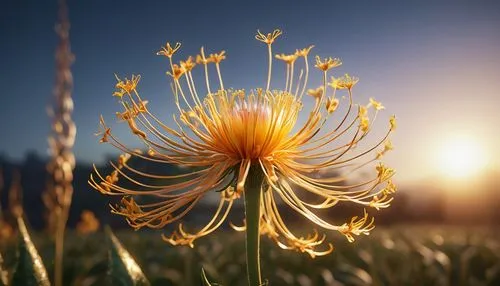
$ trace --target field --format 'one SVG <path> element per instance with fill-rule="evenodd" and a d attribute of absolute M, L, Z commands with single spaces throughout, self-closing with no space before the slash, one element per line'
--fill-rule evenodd
<path fill-rule="evenodd" d="M 261 252 L 263 277 L 267 278 L 270 285 L 458 285 L 500 285 L 500 242 L 498 230 L 483 228 L 420 226 L 406 227 L 401 226 L 389 228 L 377 228 L 370 237 L 362 237 L 352 244 L 343 241 L 342 237 L 336 237 L 336 251 L 329 256 L 312 259 L 307 255 L 279 249 L 275 244 L 264 238 Z M 152 285 L 200 285 L 200 271 L 204 268 L 210 280 L 223 285 L 246 285 L 245 274 L 244 241 L 242 233 L 222 232 L 199 240 L 194 249 L 182 247 L 174 248 L 162 242 L 157 233 L 125 231 L 117 231 L 117 236 L 142 268 Z M 65 273 L 65 285 L 107 285 L 107 248 L 103 232 L 84 237 L 70 232 L 66 240 Z M 52 262 L 53 244 L 47 237 L 41 234 L 35 234 L 33 239 L 47 267 L 48 273 L 52 272 Z M 16 260 L 15 241 L 1 243 L 5 266 L 8 270 L 13 268 Z"/>

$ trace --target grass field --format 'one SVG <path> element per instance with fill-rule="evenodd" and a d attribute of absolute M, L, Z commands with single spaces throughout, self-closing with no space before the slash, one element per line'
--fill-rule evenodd
<path fill-rule="evenodd" d="M 275 244 L 264 238 L 261 252 L 263 277 L 267 278 L 270 285 L 465 285 L 500 285 L 500 232 L 491 228 L 442 227 L 432 226 L 377 228 L 370 237 L 362 237 L 351 245 L 341 237 L 336 237 L 336 250 L 329 256 L 311 259 L 308 255 L 279 249 Z M 200 285 L 200 273 L 202 266 L 210 279 L 223 285 L 246 285 L 245 274 L 244 239 L 242 233 L 222 232 L 199 240 L 194 249 L 182 247 L 172 247 L 162 242 L 158 233 L 118 231 L 117 235 L 142 268 L 152 285 Z M 65 274 L 65 285 L 106 285 L 107 259 L 107 246 L 102 232 L 85 237 L 70 233 L 66 241 Z M 52 272 L 52 243 L 45 235 L 35 234 L 33 238 L 46 265 L 48 272 Z M 2 246 L 6 269 L 13 269 L 15 262 L 15 241 L 3 241 Z"/>

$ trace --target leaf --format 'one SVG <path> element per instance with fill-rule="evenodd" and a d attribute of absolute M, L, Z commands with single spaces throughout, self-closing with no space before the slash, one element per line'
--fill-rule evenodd
<path fill-rule="evenodd" d="M 201 274 L 202 282 L 204 286 L 211 286 L 210 281 L 209 283 L 207 276 L 206 278 L 206 274 L 203 268 L 201 270 Z"/>
<path fill-rule="evenodd" d="M 32 242 L 24 221 L 21 216 L 17 220 L 20 236 L 18 250 L 18 262 L 12 278 L 12 286 L 27 286 L 36 285 L 45 286 L 50 286 L 50 282 L 42 260 L 37 251 L 37 250 Z"/>
<path fill-rule="evenodd" d="M 213 284 L 209 282 L 208 278 L 207 277 L 204 269 L 202 268 L 201 272 L 201 276 L 202 284 L 204 286 L 221 286 L 221 284 L 213 283 Z"/>
<path fill-rule="evenodd" d="M 112 285 L 129 286 L 129 285 L 140 286 L 146 286 L 150 285 L 149 281 L 146 278 L 141 269 L 127 250 L 125 249 L 109 227 L 106 227 L 106 232 L 109 245 L 110 243 L 109 258 L 109 274 Z"/>

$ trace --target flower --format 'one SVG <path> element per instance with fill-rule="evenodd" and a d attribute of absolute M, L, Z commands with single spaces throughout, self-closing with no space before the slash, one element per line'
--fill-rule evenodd
<path fill-rule="evenodd" d="M 165 46 L 161 47 L 161 48 L 157 53 L 157 55 L 162 55 L 167 57 L 170 58 L 180 49 L 181 45 L 180 43 L 176 43 L 173 49 L 171 45 L 168 41 Z"/>
<path fill-rule="evenodd" d="M 99 220 L 95 217 L 94 213 L 88 210 L 84 210 L 81 214 L 81 219 L 78 223 L 76 227 L 77 232 L 80 234 L 85 235 L 90 234 L 96 232 L 99 228 L 100 224 Z"/>
<path fill-rule="evenodd" d="M 345 74 L 344 76 L 337 78 L 332 77 L 332 79 L 330 83 L 329 84 L 332 88 L 337 89 L 346 89 L 351 90 L 355 84 L 359 81 L 359 78 L 355 77 L 351 77 L 349 74 Z"/>
<path fill-rule="evenodd" d="M 325 87 L 321 86 L 315 89 L 309 89 L 307 92 L 307 94 L 314 98 L 318 99 L 319 101 L 323 96 L 324 92 L 324 88 Z"/>
<path fill-rule="evenodd" d="M 292 54 L 288 55 L 281 53 L 283 54 L 279 54 L 275 55 L 276 59 L 278 59 L 283 61 L 288 64 L 290 64 L 294 63 L 298 56 L 296 55 L 298 54 Z"/>
<path fill-rule="evenodd" d="M 191 56 L 190 55 L 186 61 L 180 61 L 180 65 L 182 69 L 188 72 L 192 70 L 196 65 L 195 61 L 194 63 L 193 61 L 193 57 Z"/>
<path fill-rule="evenodd" d="M 187 70 L 185 67 L 187 66 L 185 65 L 179 65 L 175 64 L 173 65 L 172 66 L 172 71 L 167 72 L 167 75 L 169 75 L 176 80 L 177 80 L 183 75 L 184 75 Z"/>
<path fill-rule="evenodd" d="M 361 118 L 360 116 L 360 121 L 359 128 L 365 133 L 367 133 L 369 129 L 370 125 L 369 118 L 366 116 L 362 116 Z"/>
<path fill-rule="evenodd" d="M 329 58 L 322 59 L 318 56 L 315 57 L 316 63 L 315 67 L 325 72 L 332 68 L 340 66 L 342 64 L 341 60 L 337 58 L 333 58 L 329 57 Z"/>
<path fill-rule="evenodd" d="M 393 150 L 394 148 L 391 141 L 389 140 L 387 140 L 384 145 L 384 147 L 381 151 L 377 152 L 376 156 L 377 159 L 381 159 L 387 152 Z"/>
<path fill-rule="evenodd" d="M 279 37 L 282 33 L 283 32 L 278 29 L 276 29 L 271 33 L 267 33 L 266 35 L 262 34 L 258 29 L 257 31 L 257 35 L 254 37 L 259 41 L 260 41 L 269 45 L 272 45 L 278 36 Z"/>
<path fill-rule="evenodd" d="M 314 49 L 314 45 L 310 45 L 309 47 L 301 49 L 297 49 L 295 53 L 296 56 L 301 57 L 307 57 L 310 52 L 313 47 Z"/>
<path fill-rule="evenodd" d="M 213 62 L 217 64 L 221 62 L 222 62 L 222 60 L 226 59 L 225 52 L 226 51 L 221 51 L 221 52 L 208 55 L 212 62 Z"/>
<path fill-rule="evenodd" d="M 329 114 L 334 112 L 337 108 L 339 104 L 339 100 L 336 98 L 332 97 L 327 99 L 325 104 L 326 106 L 327 111 Z"/>
<path fill-rule="evenodd" d="M 393 131 L 395 130 L 397 126 L 396 118 L 393 114 L 393 116 L 391 116 L 389 120 L 390 124 L 390 130 Z"/>
<path fill-rule="evenodd" d="M 381 110 L 386 108 L 379 102 L 372 98 L 369 98 L 369 106 L 373 106 L 376 110 Z"/>
<path fill-rule="evenodd" d="M 272 61 L 271 46 L 282 31 L 277 30 L 268 34 L 257 33 L 256 39 L 268 45 L 268 79 L 264 89 L 242 90 L 225 89 L 219 63 L 226 57 L 224 51 L 206 57 L 203 47 L 195 62 L 204 70 L 204 84 L 198 86 L 190 70 L 196 68 L 192 56 L 178 64 L 173 63 L 173 54 L 180 46 L 173 48 L 168 45 L 159 53 L 168 57 L 174 98 L 178 113 L 173 118 L 177 127 L 170 127 L 145 107 L 145 102 L 137 90 L 138 76 L 132 77 L 132 81 L 119 81 L 117 86 L 122 95 L 118 97 L 123 110 L 117 113 L 119 119 L 127 123 L 130 130 L 146 147 L 146 152 L 132 149 L 123 144 L 101 118 L 100 142 L 111 145 L 125 153 L 116 162 L 109 162 L 114 170 L 107 176 L 96 169 L 89 180 L 91 186 L 102 193 L 121 197 L 120 203 L 112 206 L 112 212 L 125 217 L 133 228 L 163 228 L 167 225 L 177 223 L 177 230 L 162 239 L 173 245 L 187 245 L 192 247 L 197 239 L 214 231 L 225 221 L 234 203 L 244 195 L 250 169 L 257 170 L 263 177 L 261 201 L 260 234 L 268 236 L 282 248 L 308 253 L 312 257 L 329 254 L 334 248 L 325 235 L 316 230 L 305 236 L 296 235 L 285 223 L 286 219 L 280 213 L 280 209 L 287 206 L 322 229 L 340 233 L 352 242 L 356 236 L 369 233 L 373 226 L 373 219 L 366 210 L 361 218 L 355 217 L 340 225 L 330 223 L 320 217 L 315 210 L 329 208 L 341 203 L 354 203 L 366 208 L 378 209 L 388 207 L 396 188 L 391 180 L 394 170 L 381 163 L 376 153 L 379 146 L 385 144 L 383 154 L 391 149 L 387 139 L 395 127 L 395 118 L 391 117 L 389 127 L 381 139 L 369 144 L 365 140 L 375 124 L 376 115 L 382 108 L 382 104 L 371 99 L 368 106 L 355 105 L 352 90 L 358 79 L 348 75 L 326 82 L 328 70 L 341 64 L 337 58 L 316 59 L 316 66 L 321 72 L 324 84 L 317 87 L 308 87 L 308 55 L 312 47 L 296 51 L 293 55 L 281 54 L 275 57 L 286 63 L 286 83 L 284 88 L 270 89 Z M 207 225 L 195 232 L 180 222 L 207 194 L 216 191 L 219 195 L 219 203 Z M 161 174 L 148 169 L 144 162 L 179 166 L 180 173 Z M 364 174 L 371 169 L 371 176 L 361 182 L 352 182 L 350 174 L 360 171 Z M 311 109 L 305 112 L 302 97 L 306 90 L 314 101 Z M 219 83 L 210 80 L 208 63 L 215 63 Z M 347 90 L 347 108 L 340 108 L 342 102 L 334 94 Z M 293 65 L 303 65 L 304 71 L 297 76 L 293 71 Z M 302 112 L 308 117 L 303 121 L 298 120 Z M 310 195 L 320 199 L 311 202 Z M 235 228 L 244 231 L 246 225 Z M 369 146 L 359 151 L 359 146 Z"/>
<path fill-rule="evenodd" d="M 113 93 L 113 96 L 116 96 L 120 98 L 124 96 L 122 95 L 129 94 L 135 90 L 140 80 L 140 75 L 132 75 L 131 81 L 130 79 L 125 78 L 125 80 L 121 80 L 115 73 L 115 77 L 117 81 L 117 82 L 115 86 L 118 90 Z"/>
<path fill-rule="evenodd" d="M 202 64 L 207 65 L 209 63 L 213 62 L 213 58 L 209 56 L 208 59 L 206 56 L 205 58 L 204 49 L 202 46 L 201 51 L 201 53 L 200 54 L 196 56 L 196 63 L 198 64 Z"/>

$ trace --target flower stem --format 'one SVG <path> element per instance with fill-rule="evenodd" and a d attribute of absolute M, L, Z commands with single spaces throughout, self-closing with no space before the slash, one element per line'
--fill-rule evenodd
<path fill-rule="evenodd" d="M 245 190 L 244 194 L 245 200 L 246 232 L 246 249 L 247 271 L 249 286 L 257 286 L 262 285 L 262 282 L 260 270 L 260 257 L 259 253 L 260 243 L 260 212 L 261 190 L 264 175 L 259 165 L 257 164 L 253 164 L 250 168 L 246 183 L 245 184 Z"/>
<path fill-rule="evenodd" d="M 66 189 L 63 200 L 64 204 L 61 208 L 57 216 L 55 239 L 55 247 L 54 270 L 54 278 L 55 286 L 63 286 L 63 278 L 64 271 L 63 267 L 64 247 L 64 241 L 66 226 L 69 214 L 69 210 L 71 203 L 72 194 L 73 192 L 71 188 Z"/>

